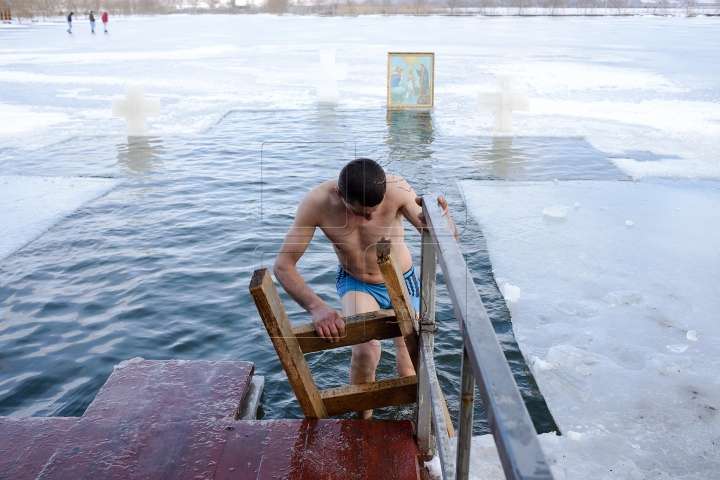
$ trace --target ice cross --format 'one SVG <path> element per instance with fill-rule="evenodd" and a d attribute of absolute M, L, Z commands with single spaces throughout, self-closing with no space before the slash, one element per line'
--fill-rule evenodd
<path fill-rule="evenodd" d="M 508 75 L 499 75 L 496 77 L 497 93 L 478 93 L 478 110 L 483 111 L 495 111 L 494 124 L 494 131 L 503 132 L 507 132 L 512 130 L 513 110 L 524 111 L 529 111 L 529 99 L 527 94 L 523 93 L 516 93 L 513 88 L 514 76 Z"/>
<path fill-rule="evenodd" d="M 112 110 L 113 116 L 126 118 L 126 131 L 128 136 L 146 136 L 148 131 L 147 122 L 147 117 L 156 117 L 160 115 L 160 99 L 144 99 L 144 86 L 125 86 L 125 99 L 112 99 Z"/>
<path fill-rule="evenodd" d="M 323 104 L 336 104 L 339 100 L 339 92 L 337 82 L 339 80 L 345 80 L 347 76 L 347 64 L 335 64 L 335 50 L 331 49 L 322 49 L 320 52 L 320 64 L 317 70 L 318 79 L 317 98 L 317 102 Z"/>

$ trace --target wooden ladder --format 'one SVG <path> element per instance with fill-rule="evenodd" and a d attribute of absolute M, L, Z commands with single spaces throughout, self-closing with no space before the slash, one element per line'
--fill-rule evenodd
<path fill-rule="evenodd" d="M 268 269 L 259 269 L 254 272 L 249 289 L 305 417 L 309 419 L 318 419 L 340 414 L 384 407 L 413 403 L 417 401 L 417 376 L 398 377 L 361 384 L 345 386 L 319 391 L 303 354 L 364 343 L 374 339 L 380 340 L 403 336 L 416 372 L 418 365 L 418 331 L 419 327 L 414 308 L 390 241 L 382 239 L 376 246 L 377 259 L 391 302 L 393 309 L 383 310 L 345 317 L 346 333 L 337 343 L 330 343 L 318 336 L 313 323 L 292 327 Z M 444 408 L 449 437 L 455 434 L 443 399 Z"/>

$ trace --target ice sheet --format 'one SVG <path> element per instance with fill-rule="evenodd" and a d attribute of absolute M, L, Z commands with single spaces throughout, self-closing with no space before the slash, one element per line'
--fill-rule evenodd
<path fill-rule="evenodd" d="M 0 229 L 3 233 L 0 237 L 0 261 L 41 235 L 65 217 L 89 202 L 105 194 L 119 182 L 113 179 L 56 177 L 0 176 Z"/>
<path fill-rule="evenodd" d="M 496 282 L 507 298 L 516 340 L 564 437 L 543 440 L 557 478 L 643 478 L 640 474 L 658 478 L 673 474 L 682 478 L 712 478 L 720 469 L 720 321 L 720 192 L 715 182 L 677 182 L 656 180 L 652 182 L 583 181 L 549 182 L 460 182 L 467 196 L 467 208 L 477 218 L 485 236 Z M 543 211 L 555 211 L 566 205 L 565 216 L 549 216 Z"/>
<path fill-rule="evenodd" d="M 530 94 L 532 111 L 514 114 L 514 136 L 585 136 L 593 146 L 616 157 L 628 151 L 648 150 L 656 154 L 677 155 L 681 159 L 652 162 L 617 161 L 617 165 L 632 177 L 720 178 L 717 139 L 720 135 L 720 42 L 718 17 L 547 18 L 347 17 L 281 17 L 266 15 L 175 15 L 171 16 L 112 18 L 110 35 L 92 36 L 81 28 L 71 36 L 65 33 L 66 25 L 0 29 L 0 102 L 30 112 L 50 112 L 50 116 L 27 116 L 23 124 L 33 121 L 36 128 L 0 129 L 0 143 L 5 148 L 36 148 L 77 135 L 121 135 L 124 127 L 106 111 L 109 99 L 122 93 L 125 84 L 145 84 L 147 97 L 161 99 L 164 115 L 149 122 L 153 133 L 198 135 L 233 109 L 316 109 L 316 76 L 306 74 L 310 66 L 317 63 L 319 49 L 335 49 L 337 64 L 348 64 L 348 77 L 339 83 L 339 109 L 385 108 L 387 55 L 388 51 L 432 51 L 436 54 L 434 127 L 439 134 L 454 136 L 493 135 L 493 113 L 474 111 L 478 91 L 493 91 L 497 74 L 515 75 L 515 89 Z"/>

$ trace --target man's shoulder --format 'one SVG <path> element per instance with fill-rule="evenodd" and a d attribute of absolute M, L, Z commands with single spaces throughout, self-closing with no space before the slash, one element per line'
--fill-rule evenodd
<path fill-rule="evenodd" d="M 404 193 L 411 191 L 411 188 L 407 181 L 403 178 L 397 175 L 386 175 L 386 191 L 390 193 L 395 196 L 398 195 L 403 196 Z"/>
<path fill-rule="evenodd" d="M 334 193 L 334 189 L 337 181 L 331 180 L 322 183 L 308 191 L 301 200 L 298 212 L 302 214 L 303 219 L 312 223 L 321 223 L 323 218 L 326 214 L 329 207 L 332 202 Z"/>
<path fill-rule="evenodd" d="M 327 201 L 327 196 L 333 193 L 333 189 L 336 185 L 336 180 L 328 180 L 313 188 L 306 193 L 303 198 L 302 203 L 313 203 L 318 202 L 323 203 Z"/>

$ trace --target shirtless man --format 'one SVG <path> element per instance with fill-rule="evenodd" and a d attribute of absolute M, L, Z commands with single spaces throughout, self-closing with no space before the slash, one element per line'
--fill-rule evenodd
<path fill-rule="evenodd" d="M 375 244 L 383 238 L 392 240 L 394 252 L 405 278 L 415 309 L 419 312 L 419 282 L 414 270 L 410 253 L 404 242 L 403 217 L 420 231 L 425 226 L 421 213 L 421 200 L 406 181 L 394 175 L 386 176 L 381 166 L 370 159 L 356 159 L 345 166 L 337 179 L 326 181 L 307 193 L 299 205 L 294 222 L 286 237 L 274 265 L 274 274 L 287 293 L 311 314 L 318 335 L 333 344 L 346 334 L 343 315 L 323 302 L 306 284 L 296 268 L 297 263 L 306 250 L 318 226 L 331 242 L 339 260 L 336 282 L 344 316 L 392 308 L 377 262 Z M 374 340 L 353 347 L 350 374 L 350 385 L 373 382 L 381 351 L 380 341 Z M 410 376 L 416 374 L 402 337 L 398 337 L 394 339 L 398 376 Z M 447 210 L 447 202 L 441 197 L 437 198 L 457 238 L 457 233 Z M 372 409 L 358 413 L 360 418 L 367 419 L 372 416 Z"/>

